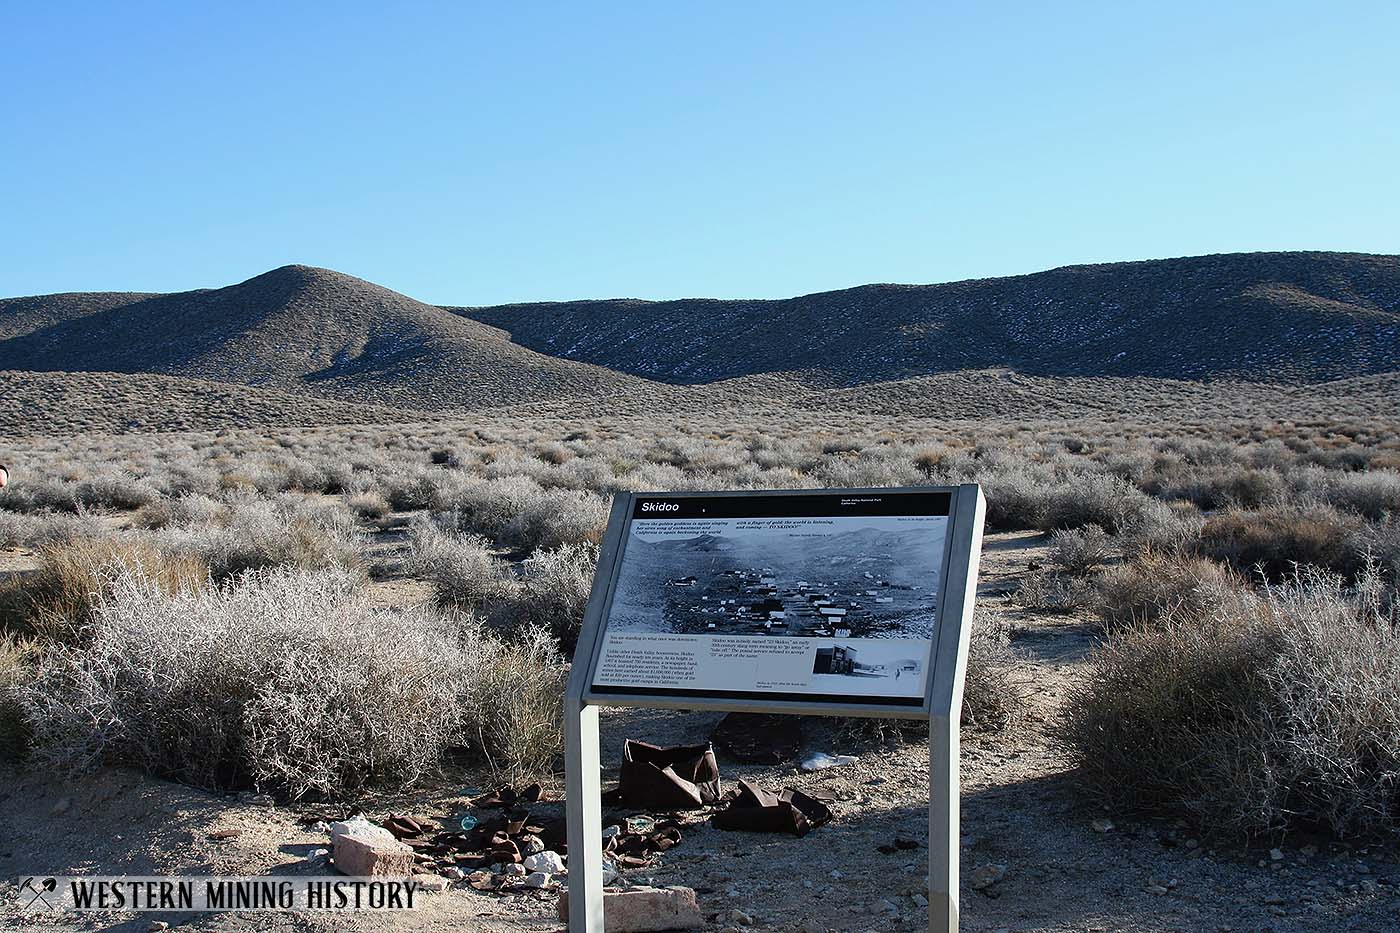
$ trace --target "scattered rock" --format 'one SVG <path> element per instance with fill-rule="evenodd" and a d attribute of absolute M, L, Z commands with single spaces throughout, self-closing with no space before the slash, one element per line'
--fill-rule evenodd
<path fill-rule="evenodd" d="M 1092 821 L 1091 825 L 1094 831 L 1103 834 L 1111 832 L 1115 829 L 1115 825 L 1112 820 L 1105 818 L 1097 818 Z"/>
<path fill-rule="evenodd" d="M 1274 861 L 1282 861 L 1285 857 L 1284 852 L 1279 848 L 1273 848 L 1270 852 L 1270 859 Z"/>
<path fill-rule="evenodd" d="M 412 876 L 412 880 L 415 884 L 418 890 L 433 893 L 439 893 L 446 890 L 450 884 L 448 880 L 439 875 L 416 874 Z"/>
<path fill-rule="evenodd" d="M 413 849 L 399 840 L 388 830 L 374 825 L 360 817 L 355 819 L 332 824 L 330 830 L 335 868 L 343 874 L 355 877 L 406 877 L 413 874 L 415 858 Z"/>
<path fill-rule="evenodd" d="M 651 887 L 637 887 L 624 890 L 605 890 L 604 895 L 604 909 L 607 933 L 652 933 L 656 931 L 679 929 L 700 929 L 705 925 L 693 889 L 682 887 L 659 888 Z M 559 917 L 566 921 L 568 917 L 568 891 L 563 889 L 559 901 Z"/>
<path fill-rule="evenodd" d="M 151 921 L 148 926 L 148 933 L 160 933 L 169 929 L 169 923 L 165 921 Z"/>
<path fill-rule="evenodd" d="M 975 890 L 984 890 L 1004 879 L 1007 871 L 1006 866 L 994 864 L 985 864 L 973 870 L 969 876 L 969 885 Z"/>
<path fill-rule="evenodd" d="M 54 805 L 51 811 L 51 815 L 59 816 L 67 812 L 72 806 L 73 802 L 72 797 L 66 796 L 59 799 Z"/>
<path fill-rule="evenodd" d="M 527 876 L 524 881 L 524 885 L 529 888 L 546 888 L 553 884 L 553 878 L 551 874 L 543 872 L 537 871 Z"/>
<path fill-rule="evenodd" d="M 546 850 L 526 857 L 523 861 L 523 869 L 532 872 L 541 872 L 549 874 L 557 874 L 564 870 L 564 863 L 562 857 L 555 852 Z"/>

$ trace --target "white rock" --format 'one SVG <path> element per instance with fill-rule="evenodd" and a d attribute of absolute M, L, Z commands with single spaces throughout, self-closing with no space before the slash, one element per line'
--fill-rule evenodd
<path fill-rule="evenodd" d="M 553 881 L 552 876 L 548 873 L 536 871 L 527 876 L 524 881 L 524 886 L 532 888 L 544 888 L 550 886 Z"/>
<path fill-rule="evenodd" d="M 542 872 L 548 874 L 555 874 L 561 872 L 564 868 L 563 858 L 557 853 L 551 850 L 546 850 L 526 857 L 523 861 L 523 867 L 530 872 Z"/>

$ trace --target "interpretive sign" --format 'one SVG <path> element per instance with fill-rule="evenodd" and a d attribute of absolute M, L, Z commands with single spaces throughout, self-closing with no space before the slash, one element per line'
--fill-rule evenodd
<path fill-rule="evenodd" d="M 879 493 L 635 497 L 624 530 L 617 576 L 603 621 L 600 650 L 591 685 L 593 693 L 850 702 L 921 707 L 925 700 L 951 500 L 949 492 Z"/>
<path fill-rule="evenodd" d="M 598 707 L 619 706 L 919 718 L 930 722 L 930 930 L 946 933 L 957 928 L 958 725 L 984 508 L 979 486 L 953 488 L 851 489 L 621 494 L 615 499 L 566 692 L 569 929 L 575 933 L 603 931 Z"/>

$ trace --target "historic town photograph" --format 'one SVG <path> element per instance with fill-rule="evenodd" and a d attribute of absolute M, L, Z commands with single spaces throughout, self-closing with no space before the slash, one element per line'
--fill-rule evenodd
<path fill-rule="evenodd" d="M 819 526 L 780 526 L 770 531 L 730 534 L 734 522 L 707 522 L 707 532 L 691 537 L 648 538 L 634 531 L 627 544 L 609 618 L 609 630 L 685 634 L 930 639 L 935 623 L 946 519 L 931 518 L 915 523 L 896 519 L 841 517 Z"/>

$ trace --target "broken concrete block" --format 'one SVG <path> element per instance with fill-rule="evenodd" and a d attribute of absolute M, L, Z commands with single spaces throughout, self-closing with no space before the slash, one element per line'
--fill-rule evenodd
<path fill-rule="evenodd" d="M 604 933 L 650 933 L 667 930 L 700 929 L 704 924 L 694 890 L 686 887 L 657 888 L 653 887 L 637 887 L 624 890 L 604 890 Z M 566 922 L 568 918 L 568 889 L 562 891 L 559 903 L 559 917 Z"/>
<path fill-rule="evenodd" d="M 357 877 L 381 876 L 386 877 L 408 877 L 414 873 L 415 856 L 412 848 L 396 839 L 390 831 L 361 820 L 333 824 L 331 828 L 333 844 L 333 859 L 337 870 L 346 875 Z"/>

